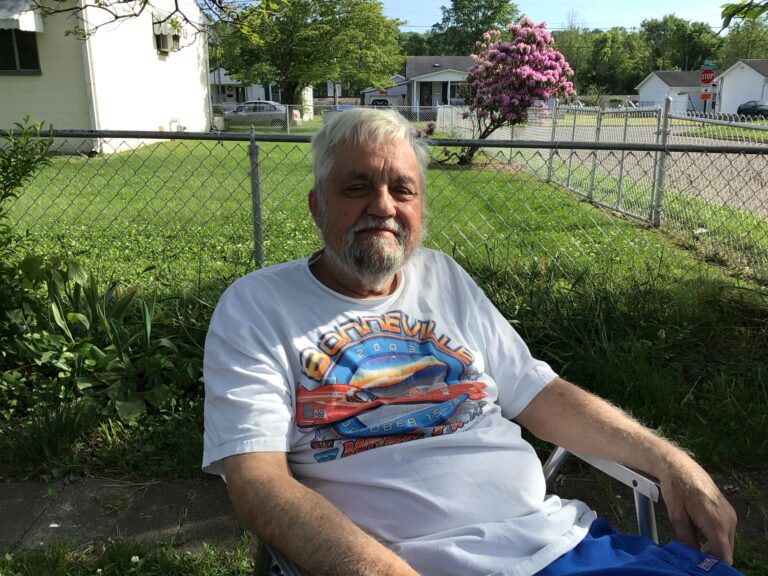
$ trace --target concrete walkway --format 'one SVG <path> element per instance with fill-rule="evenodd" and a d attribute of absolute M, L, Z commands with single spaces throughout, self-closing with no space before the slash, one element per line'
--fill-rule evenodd
<path fill-rule="evenodd" d="M 77 546 L 116 537 L 131 538 L 147 542 L 172 542 L 184 550 L 196 551 L 202 548 L 203 543 L 234 548 L 241 542 L 243 530 L 234 517 L 223 480 L 209 479 L 160 481 L 134 484 L 106 479 L 85 479 L 67 483 L 63 481 L 51 483 L 0 483 L 0 555 L 21 548 L 34 548 L 62 542 Z"/>

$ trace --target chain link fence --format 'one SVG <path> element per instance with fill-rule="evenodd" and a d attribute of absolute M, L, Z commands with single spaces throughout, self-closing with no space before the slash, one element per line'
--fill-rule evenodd
<path fill-rule="evenodd" d="M 605 130 L 615 117 L 605 114 L 598 142 L 582 140 L 581 112 L 562 111 L 544 127 L 550 135 L 564 125 L 574 136 L 571 141 L 504 140 L 482 141 L 432 139 L 433 160 L 428 171 L 428 233 L 425 244 L 448 252 L 478 273 L 507 270 L 511 276 L 551 270 L 566 282 L 599 270 L 608 279 L 660 267 L 682 278 L 700 274 L 747 278 L 764 285 L 768 282 L 768 199 L 765 182 L 768 166 L 767 150 L 753 145 L 710 146 L 606 141 Z M 86 259 L 101 277 L 137 280 L 151 275 L 173 290 L 219 293 L 224 285 L 258 265 L 268 265 L 308 255 L 320 246 L 305 203 L 312 184 L 309 135 L 187 134 L 120 132 L 57 132 L 57 146 L 77 153 L 55 156 L 52 164 L 39 172 L 10 209 L 10 219 L 39 251 L 70 253 Z M 444 152 L 468 146 L 482 146 L 472 167 L 445 162 Z M 659 112 L 638 111 L 650 125 L 641 131 L 664 131 Z M 626 114 L 613 129 L 630 132 Z"/>

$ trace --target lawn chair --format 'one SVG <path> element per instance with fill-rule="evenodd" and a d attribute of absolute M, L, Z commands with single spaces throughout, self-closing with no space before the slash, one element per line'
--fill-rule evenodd
<path fill-rule="evenodd" d="M 638 533 L 658 543 L 658 537 L 654 506 L 658 501 L 660 493 L 658 481 L 615 462 L 596 457 L 572 453 L 578 458 L 632 489 L 634 496 Z M 258 545 L 253 576 L 306 576 L 303 571 L 276 551 L 260 541 Z M 543 465 L 545 478 L 548 486 L 554 481 L 560 468 L 570 453 L 563 448 L 557 447 Z"/>

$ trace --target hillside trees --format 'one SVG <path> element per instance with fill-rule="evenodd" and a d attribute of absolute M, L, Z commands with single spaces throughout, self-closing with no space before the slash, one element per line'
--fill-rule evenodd
<path fill-rule="evenodd" d="M 433 25 L 429 39 L 429 53 L 435 55 L 466 55 L 471 53 L 475 50 L 476 42 L 480 41 L 485 32 L 492 29 L 504 29 L 507 25 L 520 17 L 518 6 L 509 0 L 451 0 L 450 7 L 441 6 L 442 14 L 442 21 Z"/>
<path fill-rule="evenodd" d="M 388 82 L 392 73 L 400 67 L 402 59 L 397 41 L 398 20 L 390 20 L 383 15 L 381 4 L 373 0 L 293 0 L 277 12 L 253 11 L 245 14 L 239 26 L 221 29 L 221 63 L 235 79 L 248 83 L 273 82 L 282 88 L 287 103 L 298 103 L 302 89 L 313 84 L 328 81 L 354 84 L 358 86 L 383 86 Z"/>
<path fill-rule="evenodd" d="M 644 36 L 650 48 L 650 68 L 648 72 L 652 70 L 689 70 L 696 69 L 707 59 L 712 60 L 716 58 L 722 39 L 714 33 L 707 23 L 699 22 L 690 22 L 668 13 L 660 19 L 653 18 L 644 20 L 641 24 L 641 32 Z"/>
<path fill-rule="evenodd" d="M 759 19 L 738 21 L 731 23 L 728 33 L 724 38 L 719 60 L 720 70 L 725 70 L 738 60 L 744 58 L 749 59 L 768 58 L 768 17 Z"/>

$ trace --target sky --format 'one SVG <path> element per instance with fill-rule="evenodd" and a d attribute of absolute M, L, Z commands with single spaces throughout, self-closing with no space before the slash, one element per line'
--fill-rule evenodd
<path fill-rule="evenodd" d="M 628 28 L 639 27 L 643 19 L 658 18 L 670 13 L 687 20 L 704 22 L 719 30 L 722 23 L 720 6 L 726 0 L 642 0 L 520 0 L 515 2 L 522 13 L 530 17 L 536 22 L 546 21 L 550 30 L 554 30 L 564 27 L 569 20 L 569 14 L 573 14 L 573 20 L 583 27 L 607 29 L 616 26 Z M 386 17 L 408 21 L 407 25 L 400 28 L 404 31 L 423 32 L 429 30 L 433 24 L 440 21 L 442 17 L 441 6 L 450 6 L 450 0 L 382 0 Z"/>

